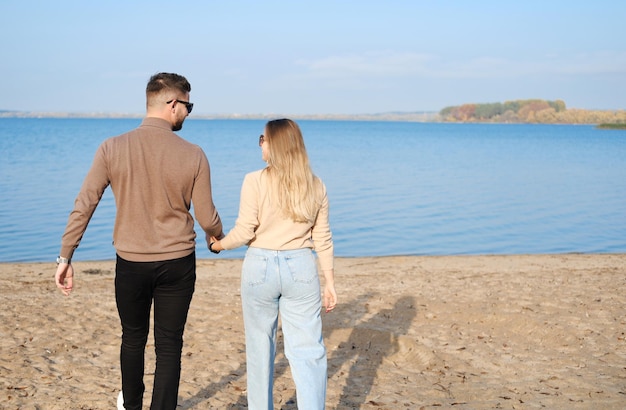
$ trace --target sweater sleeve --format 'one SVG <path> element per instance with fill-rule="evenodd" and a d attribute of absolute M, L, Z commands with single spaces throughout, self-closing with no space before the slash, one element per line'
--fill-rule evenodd
<path fill-rule="evenodd" d="M 312 238 L 314 245 L 315 252 L 317 253 L 321 271 L 334 269 L 334 248 L 329 220 L 329 203 L 326 188 L 322 182 L 322 191 L 323 193 L 321 206 L 314 224 L 312 228 Z"/>
<path fill-rule="evenodd" d="M 254 178 L 252 173 L 245 176 L 242 186 L 240 196 L 240 204 L 239 213 L 235 225 L 225 238 L 221 239 L 221 245 L 228 250 L 237 248 L 247 244 L 255 238 L 255 231 L 259 224 L 259 204 L 260 190 L 258 178 Z"/>
<path fill-rule="evenodd" d="M 105 144 L 102 144 L 96 152 L 92 166 L 85 178 L 81 188 L 75 200 L 74 207 L 70 214 L 66 228 L 62 238 L 62 242 L 60 252 L 60 256 L 71 259 L 83 236 L 105 190 L 110 183 L 105 158 Z"/>
<path fill-rule="evenodd" d="M 199 225 L 204 231 L 207 237 L 212 236 L 219 237 L 223 236 L 223 229 L 221 220 L 213 200 L 212 193 L 210 166 L 206 155 L 201 150 L 199 160 L 199 170 L 193 187 L 192 196 L 192 202 L 194 205 L 194 213 Z"/>

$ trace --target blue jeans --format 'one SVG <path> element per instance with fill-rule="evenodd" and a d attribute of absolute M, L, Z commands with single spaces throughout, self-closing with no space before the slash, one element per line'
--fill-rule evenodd
<path fill-rule="evenodd" d="M 327 357 L 322 335 L 320 284 L 315 257 L 311 249 L 307 248 L 287 251 L 275 251 L 249 247 L 243 262 L 241 286 L 241 292 L 246 344 L 248 405 L 251 410 L 273 409 L 273 381 L 278 315 L 280 310 L 285 348 L 285 355 L 289 361 L 292 375 L 296 386 L 298 408 L 320 410 L 325 408 L 327 373 Z"/>
<path fill-rule="evenodd" d="M 191 300 L 194 292 L 196 277 L 196 265 L 195 252 L 188 256 L 179 259 L 156 262 L 134 262 L 125 260 L 117 256 L 115 283 L 116 302 L 122 326 L 122 342 L 120 352 L 120 358 L 124 404 L 127 410 L 141 409 L 143 395 L 145 388 L 143 381 L 144 369 L 144 354 L 150 326 L 151 303 L 154 299 L 154 330 L 156 361 L 151 409 L 174 410 L 177 406 L 184 329 Z"/>

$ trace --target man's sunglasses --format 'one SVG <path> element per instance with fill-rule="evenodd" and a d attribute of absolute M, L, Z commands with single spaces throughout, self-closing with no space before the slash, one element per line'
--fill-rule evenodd
<path fill-rule="evenodd" d="M 169 104 L 175 101 L 177 102 L 185 105 L 189 115 L 192 111 L 194 104 L 187 101 L 186 101 L 175 99 L 172 100 L 166 101 L 166 104 Z"/>

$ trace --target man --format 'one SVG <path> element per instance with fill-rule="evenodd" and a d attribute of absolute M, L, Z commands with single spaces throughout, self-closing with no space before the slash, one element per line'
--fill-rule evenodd
<path fill-rule="evenodd" d="M 64 234 L 55 279 L 56 284 L 66 296 L 72 292 L 74 271 L 71 259 L 107 186 L 111 185 L 115 198 L 117 210 L 113 236 L 117 256 L 115 283 L 116 303 L 122 327 L 122 339 L 120 357 L 124 405 L 126 409 L 141 409 L 144 390 L 144 353 L 149 331 L 151 305 L 154 299 L 154 328 L 156 363 L 151 409 L 175 409 L 177 405 L 184 328 L 195 285 L 196 273 L 194 220 L 189 210 L 193 201 L 196 219 L 206 235 L 223 237 L 222 224 L 212 198 L 209 162 L 201 148 L 182 139 L 172 131 L 179 131 L 194 105 L 189 102 L 191 86 L 183 76 L 170 73 L 159 73 L 151 77 L 146 88 L 147 114 L 138 128 L 122 135 L 105 140 L 97 151 L 92 165 L 77 197 Z"/>

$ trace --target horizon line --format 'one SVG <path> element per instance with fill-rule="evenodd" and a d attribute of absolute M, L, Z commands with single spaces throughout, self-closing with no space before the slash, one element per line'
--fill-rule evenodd
<path fill-rule="evenodd" d="M 398 111 L 393 112 L 362 114 L 296 114 L 274 113 L 261 113 L 247 114 L 237 113 L 221 114 L 215 113 L 211 114 L 203 113 L 197 113 L 187 119 L 258 119 L 281 118 L 308 119 L 400 119 L 418 121 L 434 120 L 439 117 L 439 111 L 425 111 L 403 112 Z M 121 118 L 144 118 L 146 113 L 132 113 L 98 112 L 79 112 L 32 111 L 0 110 L 0 118 Z"/>

